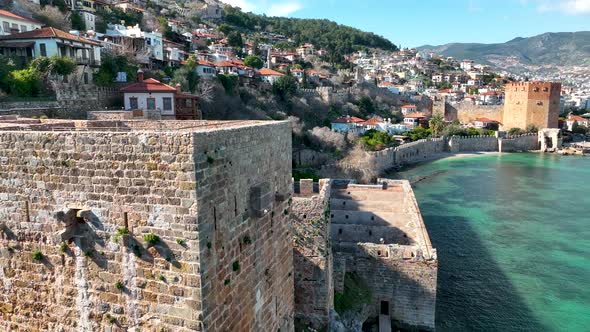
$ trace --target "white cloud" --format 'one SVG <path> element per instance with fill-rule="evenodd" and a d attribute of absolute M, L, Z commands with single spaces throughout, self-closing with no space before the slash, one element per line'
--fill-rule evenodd
<path fill-rule="evenodd" d="M 267 14 L 271 16 L 287 16 L 302 9 L 303 8 L 301 4 L 297 2 L 291 2 L 289 3 L 282 3 L 272 4 L 268 9 Z"/>
<path fill-rule="evenodd" d="M 240 7 L 243 11 L 248 12 L 262 13 L 266 14 L 270 16 L 287 16 L 302 9 L 303 5 L 298 1 L 288 1 L 288 2 L 272 0 L 220 0 L 223 2 L 232 6 Z"/>
<path fill-rule="evenodd" d="M 573 15 L 581 15 L 590 14 L 590 0 L 555 0 L 551 1 L 545 1 L 538 6 L 538 10 L 541 12 L 545 12 L 558 11 L 568 14 Z"/>

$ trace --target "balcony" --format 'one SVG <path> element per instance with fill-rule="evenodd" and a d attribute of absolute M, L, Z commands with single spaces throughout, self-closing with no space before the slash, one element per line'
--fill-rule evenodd
<path fill-rule="evenodd" d="M 80 57 L 76 57 L 74 60 L 77 65 L 87 65 L 95 67 L 100 66 L 100 61 L 95 59 L 85 58 Z"/>

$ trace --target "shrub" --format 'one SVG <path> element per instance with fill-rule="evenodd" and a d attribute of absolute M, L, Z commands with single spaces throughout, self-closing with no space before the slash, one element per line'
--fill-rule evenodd
<path fill-rule="evenodd" d="M 43 253 L 40 250 L 36 250 L 32 252 L 32 259 L 36 261 L 41 261 L 44 257 Z"/>
<path fill-rule="evenodd" d="M 229 278 L 228 278 L 224 280 L 224 285 L 226 285 L 226 286 L 230 284 L 230 282 L 231 282 Z"/>
<path fill-rule="evenodd" d="M 144 235 L 143 239 L 150 245 L 155 245 L 160 242 L 160 238 L 156 235 L 152 233 L 150 233 L 145 235 Z"/>
<path fill-rule="evenodd" d="M 524 134 L 524 131 L 522 129 L 518 128 L 511 128 L 510 130 L 509 128 L 508 134 L 509 136 L 513 136 L 520 135 Z"/>
<path fill-rule="evenodd" d="M 186 243 L 185 242 L 183 239 L 176 239 L 176 242 L 178 245 L 185 246 Z"/>
<path fill-rule="evenodd" d="M 76 67 L 76 65 L 72 59 L 64 57 L 55 56 L 50 59 L 52 67 L 52 73 L 64 76 L 67 76 L 71 74 L 75 71 Z"/>
<path fill-rule="evenodd" d="M 69 247 L 67 243 L 66 242 L 62 242 L 60 245 L 60 252 L 65 253 L 68 251 Z"/>
<path fill-rule="evenodd" d="M 252 242 L 251 238 L 247 235 L 246 234 L 243 238 L 243 243 L 247 245 L 251 244 Z"/>
<path fill-rule="evenodd" d="M 372 129 L 365 132 L 361 137 L 361 141 L 366 149 L 373 151 L 377 151 L 382 150 L 388 147 L 395 145 L 395 139 L 387 133 L 373 129 Z"/>
<path fill-rule="evenodd" d="M 8 82 L 9 80 L 9 88 L 12 94 L 17 96 L 26 97 L 36 96 L 39 92 L 41 87 L 41 78 L 38 71 L 32 68 L 26 68 L 28 69 L 17 70 L 10 72 Z"/>
<path fill-rule="evenodd" d="M 353 311 L 363 306 L 372 302 L 372 295 L 370 290 L 360 277 L 353 273 L 347 272 L 344 279 L 344 289 L 342 293 L 336 292 L 334 298 L 334 308 L 340 315 L 347 311 Z"/>
<path fill-rule="evenodd" d="M 121 281 L 117 281 L 115 284 L 115 288 L 118 290 L 123 290 L 125 286 L 124 285 Z"/>
<path fill-rule="evenodd" d="M 263 61 L 260 57 L 253 55 L 248 55 L 244 60 L 244 65 L 248 66 L 253 68 L 260 69 L 264 66 L 264 62 Z"/>
<path fill-rule="evenodd" d="M 229 75 L 219 74 L 217 77 L 220 82 L 224 88 L 225 92 L 229 95 L 234 94 L 236 88 L 238 84 L 238 77 L 234 75 Z"/>
<path fill-rule="evenodd" d="M 129 230 L 127 228 L 123 227 L 124 228 L 118 228 L 114 236 L 114 240 L 117 241 L 119 240 L 119 238 L 127 236 L 129 234 Z"/>
<path fill-rule="evenodd" d="M 297 83 L 295 79 L 291 76 L 281 76 L 273 83 L 272 88 L 274 94 L 283 100 L 285 100 L 289 97 L 295 94 L 297 90 Z"/>
<path fill-rule="evenodd" d="M 240 269 L 240 265 L 239 261 L 234 261 L 232 264 L 232 269 L 234 272 L 238 272 Z"/>

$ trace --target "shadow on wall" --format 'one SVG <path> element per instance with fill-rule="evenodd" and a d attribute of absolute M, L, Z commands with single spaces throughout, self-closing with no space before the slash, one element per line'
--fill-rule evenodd
<path fill-rule="evenodd" d="M 370 299 L 358 299 L 370 304 L 362 305 L 361 313 L 355 316 L 339 312 L 341 319 L 346 324 L 350 324 L 349 317 L 353 317 L 356 322 L 363 324 L 363 328 L 374 328 L 380 314 L 389 315 L 393 326 L 402 331 L 433 331 L 436 295 L 436 264 L 429 264 L 423 261 L 417 261 L 379 258 L 370 253 L 363 248 L 357 247 L 357 254 L 335 252 L 335 262 L 346 258 L 345 273 L 338 272 L 339 275 L 351 274 L 357 276 L 370 290 Z M 340 294 L 334 299 L 344 297 Z M 344 295 L 348 291 L 345 286 Z M 359 311 L 359 306 L 355 309 Z"/>
<path fill-rule="evenodd" d="M 437 308 L 437 331 L 548 331 L 538 320 L 489 252 L 480 240 L 478 235 L 471 227 L 468 220 L 460 216 L 447 216 L 424 213 L 426 211 L 437 211 L 438 206 L 425 203 L 422 207 L 424 221 L 428 226 L 433 244 L 437 249 L 439 262 Z M 447 204 L 444 194 L 440 195 L 438 204 Z M 449 232 L 453 234 L 453 239 L 461 239 L 460 243 L 448 239 Z"/>

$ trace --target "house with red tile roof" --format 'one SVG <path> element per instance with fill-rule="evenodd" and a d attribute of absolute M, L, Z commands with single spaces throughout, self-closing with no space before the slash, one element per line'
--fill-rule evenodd
<path fill-rule="evenodd" d="M 345 115 L 347 116 L 342 116 L 338 118 L 331 121 L 331 129 L 336 132 L 345 133 L 362 133 L 364 128 L 363 124 L 365 120 L 357 117 L 351 116 Z"/>
<path fill-rule="evenodd" d="M 16 33 L 31 31 L 36 29 L 40 29 L 44 24 L 33 19 L 19 15 L 9 11 L 0 9 L 0 36 L 10 35 Z"/>
<path fill-rule="evenodd" d="M 101 47 L 99 43 L 52 27 L 46 27 L 38 29 L 4 36 L 0 36 L 0 54 L 10 54 L 24 63 L 36 58 L 58 56 L 71 58 L 78 67 L 72 77 L 79 77 L 82 79 L 80 83 L 87 84 L 91 83 L 94 70 L 92 67 L 96 67 L 100 66 L 101 60 Z"/>
<path fill-rule="evenodd" d="M 218 74 L 217 73 L 216 65 L 212 62 L 204 60 L 199 60 L 196 69 L 197 73 L 200 77 L 207 78 L 214 77 Z"/>
<path fill-rule="evenodd" d="M 200 114 L 197 109 L 197 97 L 193 95 L 182 92 L 180 85 L 173 87 L 152 78 L 144 79 L 143 71 L 138 70 L 138 82 L 125 87 L 120 90 L 124 95 L 124 102 L 125 110 L 129 111 L 133 118 L 140 117 L 152 119 L 196 120 L 201 118 Z"/>
<path fill-rule="evenodd" d="M 413 104 L 406 104 L 408 105 L 403 105 L 401 108 L 402 113 L 404 116 L 409 114 L 416 113 L 417 111 L 417 106 Z"/>
<path fill-rule="evenodd" d="M 260 76 L 262 81 L 272 84 L 279 78 L 283 76 L 285 76 L 286 75 L 282 73 L 268 68 L 263 68 L 258 71 L 258 73 Z"/>
<path fill-rule="evenodd" d="M 423 113 L 411 113 L 413 114 L 408 114 L 404 116 L 404 124 L 411 127 L 415 127 L 425 123 L 426 117 Z"/>
<path fill-rule="evenodd" d="M 567 130 L 572 131 L 574 128 L 575 123 L 579 126 L 583 126 L 587 128 L 590 128 L 589 123 L 590 125 L 590 120 L 576 115 L 571 115 L 566 119 L 565 123 L 566 123 Z"/>

